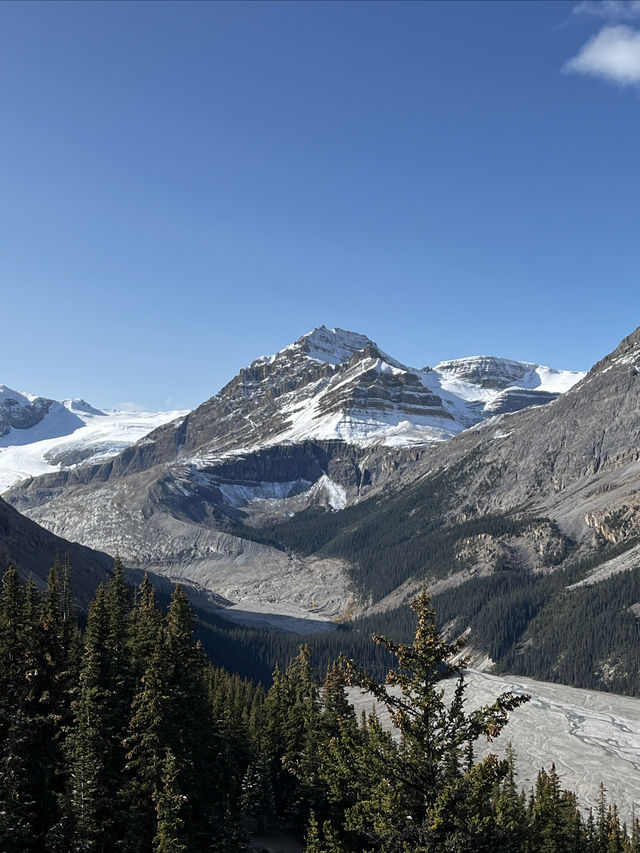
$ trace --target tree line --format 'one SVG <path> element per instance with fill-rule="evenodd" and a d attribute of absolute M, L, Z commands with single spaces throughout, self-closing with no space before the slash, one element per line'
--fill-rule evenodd
<path fill-rule="evenodd" d="M 3 575 L 0 605 L 0 849 L 9 853 L 29 851 L 167 853 L 246 850 L 249 831 L 279 826 L 303 840 L 309 853 L 427 853 L 499 851 L 510 853 L 637 853 L 640 849 L 640 826 L 624 827 L 602 788 L 594 811 L 585 818 L 578 809 L 575 794 L 562 790 L 555 768 L 541 771 L 532 792 L 519 791 L 511 755 L 474 760 L 474 743 L 497 736 L 525 697 L 504 693 L 491 704 L 467 713 L 463 668 L 448 662 L 462 641 L 448 642 L 438 630 L 435 615 L 425 591 L 413 601 L 413 639 L 399 643 L 377 635 L 374 642 L 394 662 L 383 685 L 355 661 L 339 656 L 329 664 L 323 682 L 314 674 L 309 647 L 303 646 L 285 668 L 276 667 L 269 689 L 218 667 L 194 638 L 194 616 L 184 592 L 177 586 L 164 613 L 148 578 L 132 590 L 117 560 L 110 580 L 98 589 L 81 630 L 73 603 L 69 562 L 52 567 L 46 590 L 39 592 L 32 580 L 25 586 L 11 567 Z M 397 737 L 385 729 L 376 713 L 357 717 L 345 691 L 351 685 L 367 690 L 391 717 Z M 456 679 L 452 701 L 444 701 L 441 685 L 444 678 Z"/>

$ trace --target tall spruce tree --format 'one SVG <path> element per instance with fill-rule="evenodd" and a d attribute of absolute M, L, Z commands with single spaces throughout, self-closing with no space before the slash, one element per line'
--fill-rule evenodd
<path fill-rule="evenodd" d="M 186 595 L 180 587 L 175 588 L 166 619 L 166 663 L 167 685 L 172 719 L 180 723 L 171 727 L 169 745 L 181 769 L 180 784 L 186 797 L 186 818 L 189 829 L 189 843 L 194 851 L 206 848 L 224 822 L 223 788 L 217 781 L 226 771 L 221 752 L 220 743 L 209 699 L 208 678 L 209 663 L 201 647 L 193 642 L 194 617 Z"/>
<path fill-rule="evenodd" d="M 78 648 L 65 616 L 65 597 L 61 581 L 62 567 L 57 559 L 48 576 L 47 587 L 41 602 L 37 601 L 32 589 L 27 592 L 27 638 L 25 654 L 27 688 L 24 707 L 25 719 L 22 742 L 22 759 L 28 769 L 30 791 L 37 805 L 37 820 L 31 847 L 33 851 L 57 849 L 65 844 L 62 803 L 65 784 L 64 745 L 64 734 L 72 719 L 71 704 L 78 671 Z"/>
<path fill-rule="evenodd" d="M 158 607 L 155 588 L 150 582 L 146 572 L 143 580 L 135 592 L 134 601 L 130 617 L 128 638 L 129 642 L 129 655 L 134 693 L 138 688 L 140 680 L 144 674 L 156 647 L 158 635 L 162 630 L 163 622 L 162 615 Z"/>
<path fill-rule="evenodd" d="M 153 853 L 187 853 L 188 849 L 187 842 L 188 835 L 183 815 L 186 797 L 182 793 L 178 785 L 179 772 L 175 758 L 168 747 L 162 767 L 162 774 L 161 787 L 153 795 L 156 810 L 157 826 L 156 834 L 153 840 Z"/>
<path fill-rule="evenodd" d="M 506 723 L 510 712 L 529 698 L 504 692 L 494 703 L 467 714 L 464 710 L 466 685 L 463 673 L 463 663 L 451 663 L 451 658 L 463 647 L 462 639 L 450 644 L 440 635 L 428 595 L 424 589 L 411 605 L 417 616 L 417 626 L 413 644 L 402 644 L 374 635 L 374 640 L 389 650 L 398 661 L 398 667 L 387 674 L 386 685 L 381 685 L 361 668 L 351 665 L 352 681 L 368 691 L 386 707 L 400 736 L 399 744 L 390 747 L 377 737 L 377 744 L 370 736 L 368 752 L 354 764 L 354 773 L 361 777 L 363 759 L 374 765 L 384 763 L 375 786 L 376 796 L 366 796 L 367 807 L 360 802 L 345 811 L 345 825 L 363 834 L 374 850 L 395 851 L 429 849 L 448 829 L 439 825 L 436 818 L 443 813 L 439 806 L 444 796 L 452 804 L 459 801 L 449 793 L 471 785 L 482 785 L 481 770 L 467 768 L 468 745 L 483 737 L 490 739 L 497 736 Z M 491 761 L 484 765 L 485 776 L 495 785 L 507 771 L 506 764 L 499 768 Z M 452 700 L 445 701 L 441 682 L 453 676 L 457 677 Z M 378 744 L 385 745 L 383 753 Z"/>
<path fill-rule="evenodd" d="M 10 567 L 3 575 L 0 605 L 0 849 L 13 853 L 27 849 L 36 830 L 37 818 L 37 806 L 29 764 L 28 722 L 25 713 L 25 701 L 27 689 L 25 661 L 28 624 L 26 614 L 25 590 L 14 567 Z"/>
<path fill-rule="evenodd" d="M 126 828 L 124 848 L 132 853 L 148 853 L 157 832 L 157 816 L 155 811 L 154 798 L 163 788 L 163 762 L 166 756 L 171 719 L 170 710 L 170 700 L 166 688 L 167 682 L 164 635 L 161 629 L 157 635 L 155 648 L 133 702 L 128 734 L 125 743 L 127 761 L 121 791 L 121 799 L 126 812 Z"/>
<path fill-rule="evenodd" d="M 67 798 L 73 829 L 72 851 L 90 850 L 102 853 L 114 849 L 118 836 L 117 810 L 113 795 L 119 786 L 122 763 L 119 746 L 123 734 L 117 720 L 120 701 L 117 691 L 120 679 L 114 677 L 112 656 L 112 630 L 108 596 L 102 585 L 89 608 L 89 612 L 79 682 L 79 694 L 73 705 L 73 722 L 67 738 L 66 751 L 70 771 Z"/>
<path fill-rule="evenodd" d="M 24 700 L 26 689 L 25 670 L 26 637 L 25 590 L 14 567 L 8 567 L 2 578 L 2 590 L 0 604 L 0 743 L 6 737 L 8 728 L 14 716 Z"/>
<path fill-rule="evenodd" d="M 185 821 L 187 849 L 195 852 L 210 849 L 210 845 L 224 834 L 223 778 L 225 774 L 209 696 L 208 677 L 209 664 L 201 648 L 195 645 L 193 637 L 193 615 L 185 593 L 177 586 L 164 625 L 157 635 L 154 650 L 133 702 L 132 715 L 126 740 L 127 768 L 123 795 L 128 811 L 128 831 L 125 847 L 135 853 L 149 850 L 158 832 L 156 803 L 160 802 L 166 787 L 166 755 L 169 748 L 174 764 L 173 786 L 184 798 L 181 819 Z"/>
<path fill-rule="evenodd" d="M 505 853 L 518 853 L 522 850 L 527 831 L 527 811 L 523 794 L 518 791 L 515 774 L 515 753 L 510 742 L 507 747 L 506 756 L 507 771 L 503 780 L 497 787 L 494 793 L 496 822 L 500 840 L 500 849 Z"/>
<path fill-rule="evenodd" d="M 275 785 L 278 791 L 283 815 L 297 823 L 300 829 L 304 829 L 310 808 L 316 808 L 319 801 L 319 789 L 317 775 L 317 754 L 320 732 L 319 686 L 311 668 L 309 646 L 301 646 L 298 654 L 281 676 L 278 672 L 279 685 L 274 682 L 274 690 L 278 696 L 279 705 L 277 712 L 280 716 L 278 727 L 281 740 L 281 752 L 282 770 Z M 269 711 L 271 706 L 268 696 Z"/>

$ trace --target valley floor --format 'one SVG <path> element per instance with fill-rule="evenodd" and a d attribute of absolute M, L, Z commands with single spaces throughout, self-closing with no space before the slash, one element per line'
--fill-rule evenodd
<path fill-rule="evenodd" d="M 516 752 L 516 766 L 519 784 L 528 792 L 535 782 L 538 771 L 543 765 L 548 770 L 554 761 L 562 786 L 576 793 L 580 804 L 585 810 L 594 805 L 600 782 L 606 787 L 608 801 L 617 803 L 621 819 L 630 825 L 632 813 L 640 814 L 640 699 L 538 681 L 518 676 L 495 676 L 471 669 L 467 674 L 468 688 L 468 709 L 491 703 L 499 693 L 506 691 L 531 694 L 531 700 L 510 714 L 510 722 L 494 743 L 478 744 L 476 757 L 480 758 L 489 751 L 504 755 L 507 744 L 511 741 Z M 371 697 L 354 689 L 350 697 L 358 713 L 373 706 Z M 391 729 L 391 722 L 377 707 L 385 728 Z M 445 690 L 453 691 L 453 681 L 445 684 Z"/>

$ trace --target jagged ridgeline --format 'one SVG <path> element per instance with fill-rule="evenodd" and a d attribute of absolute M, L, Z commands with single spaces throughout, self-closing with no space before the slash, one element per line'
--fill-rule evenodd
<path fill-rule="evenodd" d="M 562 790 L 556 768 L 540 772 L 530 797 L 519 792 L 512 753 L 502 760 L 493 755 L 474 762 L 472 744 L 482 737 L 496 736 L 527 697 L 503 693 L 493 703 L 466 714 L 464 704 L 466 687 L 460 666 L 448 663 L 460 644 L 446 642 L 435 627 L 435 615 L 424 592 L 413 602 L 415 638 L 405 645 L 381 638 L 378 642 L 398 662 L 388 679 L 399 691 L 390 691 L 360 667 L 340 656 L 328 667 L 323 683 L 313 673 L 309 649 L 302 646 L 287 668 L 277 669 L 269 691 L 211 664 L 194 638 L 192 610 L 182 589 L 176 587 L 165 613 L 158 607 L 154 588 L 147 578 L 135 589 L 128 585 L 118 560 L 107 582 L 99 587 L 88 609 L 84 633 L 75 618 L 69 562 L 53 566 L 44 593 L 31 582 L 25 587 L 13 567 L 4 572 L 0 600 L 0 848 L 7 853 L 132 850 L 141 853 L 184 853 L 216 850 L 242 853 L 252 837 L 268 832 L 291 849 L 351 853 L 470 850 L 638 852 L 640 827 L 635 819 L 628 834 L 601 788 L 595 814 L 585 819 L 578 810 L 575 794 Z M 359 722 L 345 692 L 350 683 L 367 689 L 395 719 L 400 738 L 391 737 L 374 713 Z M 452 701 L 444 702 L 439 684 L 447 677 L 457 679 Z"/>

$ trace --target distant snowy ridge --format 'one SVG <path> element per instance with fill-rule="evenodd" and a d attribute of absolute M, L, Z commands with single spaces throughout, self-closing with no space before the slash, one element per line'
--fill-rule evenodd
<path fill-rule="evenodd" d="M 185 415 L 183 411 L 157 412 L 125 412 L 96 409 L 81 398 L 61 401 L 55 401 L 25 392 L 17 392 L 5 385 L 0 385 L 0 424 L 4 425 L 0 438 L 0 494 L 21 480 L 80 464 L 100 461 L 115 456 L 159 426 Z"/>
<path fill-rule="evenodd" d="M 479 399 L 478 394 L 485 389 L 488 396 L 497 390 L 517 389 L 541 391 L 551 393 L 564 393 L 587 374 L 581 371 L 561 370 L 534 363 L 524 362 L 484 355 L 463 358 L 441 362 L 434 367 L 433 371 L 441 376 L 441 387 L 449 389 L 466 399 Z"/>

